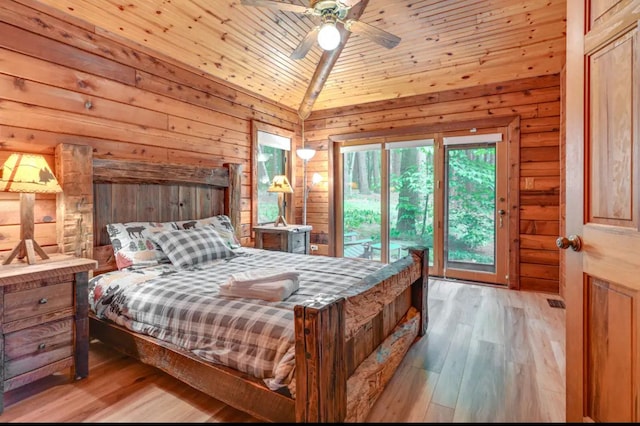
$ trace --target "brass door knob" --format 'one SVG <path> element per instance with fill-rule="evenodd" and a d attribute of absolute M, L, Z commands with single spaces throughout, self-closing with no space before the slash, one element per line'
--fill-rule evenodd
<path fill-rule="evenodd" d="M 566 249 L 570 247 L 572 250 L 577 252 L 581 250 L 582 246 L 582 242 L 580 237 L 576 235 L 571 235 L 568 237 L 561 237 L 557 238 L 556 243 L 557 247 L 561 249 Z"/>

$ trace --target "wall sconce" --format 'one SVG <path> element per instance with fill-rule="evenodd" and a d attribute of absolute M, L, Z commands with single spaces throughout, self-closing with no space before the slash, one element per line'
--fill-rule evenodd
<path fill-rule="evenodd" d="M 312 176 L 312 180 L 310 185 L 307 185 L 306 180 L 306 175 L 304 183 L 305 185 L 304 189 L 303 206 L 303 225 L 307 224 L 306 218 L 307 214 L 307 202 L 310 190 L 314 186 L 320 183 L 323 179 L 320 174 L 316 172 Z"/>
<path fill-rule="evenodd" d="M 49 259 L 49 257 L 34 239 L 34 217 L 35 193 L 55 193 L 63 192 L 43 155 L 14 153 L 10 155 L 3 165 L 0 181 L 0 191 L 7 192 L 20 192 L 20 241 L 2 264 L 7 265 L 17 256 L 20 260 L 26 256 L 29 264 L 34 264 L 36 252 L 42 259 Z"/>

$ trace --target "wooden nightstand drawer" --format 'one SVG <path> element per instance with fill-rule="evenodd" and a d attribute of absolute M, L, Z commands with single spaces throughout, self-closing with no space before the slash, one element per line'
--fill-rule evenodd
<path fill-rule="evenodd" d="M 0 415 L 4 408 L 4 393 L 33 382 L 54 373 L 67 369 L 74 380 L 88 376 L 89 323 L 88 314 L 88 289 L 89 271 L 98 265 L 95 260 L 63 255 L 52 255 L 51 258 L 34 264 L 14 263 L 0 267 Z"/>
<path fill-rule="evenodd" d="M 73 318 L 51 322 L 5 335 L 5 345 L 4 378 L 7 380 L 52 363 L 72 356 L 74 351 L 73 344 Z"/>
<path fill-rule="evenodd" d="M 290 239 L 291 246 L 290 251 L 294 253 L 300 253 L 304 254 L 307 252 L 306 237 L 306 233 L 303 232 L 299 233 L 295 233 L 291 234 Z"/>
<path fill-rule="evenodd" d="M 31 317 L 69 308 L 73 306 L 73 282 L 64 282 L 64 283 L 42 287 L 31 288 L 27 290 L 6 293 L 4 296 L 4 313 L 3 322 L 6 323 L 13 321 Z"/>

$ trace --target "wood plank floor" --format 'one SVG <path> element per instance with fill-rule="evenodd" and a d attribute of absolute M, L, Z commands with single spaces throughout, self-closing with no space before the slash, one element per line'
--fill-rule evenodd
<path fill-rule="evenodd" d="M 565 309 L 550 307 L 547 299 L 560 299 L 555 295 L 512 291 L 500 288 L 449 281 L 431 280 L 429 291 L 430 320 L 427 335 L 413 346 L 371 412 L 368 421 L 376 422 L 565 422 Z M 90 377 L 80 381 L 70 383 L 66 374 L 57 374 L 5 394 L 5 410 L 0 416 L 0 422 L 255 422 L 259 421 L 193 389 L 158 370 L 141 364 L 116 352 L 94 340 L 90 348 Z"/>

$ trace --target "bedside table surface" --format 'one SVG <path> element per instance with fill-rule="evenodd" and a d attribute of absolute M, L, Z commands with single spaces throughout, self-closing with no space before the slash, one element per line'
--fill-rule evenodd
<path fill-rule="evenodd" d="M 312 230 L 312 226 L 308 225 L 302 225 L 290 224 L 287 226 L 274 226 L 272 223 L 267 225 L 260 225 L 253 228 L 255 230 L 259 230 L 263 232 L 279 232 L 283 231 L 292 232 L 304 232 Z"/>
<path fill-rule="evenodd" d="M 31 265 L 27 263 L 16 261 L 8 265 L 4 265 L 0 266 L 0 285 L 6 285 L 24 281 L 30 279 L 34 279 L 54 275 L 88 271 L 97 267 L 97 261 L 90 259 L 58 254 L 52 254 L 49 259 L 39 261 Z"/>

